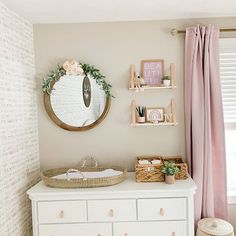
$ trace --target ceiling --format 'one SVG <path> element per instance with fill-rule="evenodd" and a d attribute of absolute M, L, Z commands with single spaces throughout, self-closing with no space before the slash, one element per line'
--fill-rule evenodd
<path fill-rule="evenodd" d="M 29 20 L 33 23 L 66 23 L 89 22 L 132 21 L 145 20 L 168 19 L 193 18 L 216 17 L 236 16 L 236 0 L 0 0 L 11 9 Z"/>

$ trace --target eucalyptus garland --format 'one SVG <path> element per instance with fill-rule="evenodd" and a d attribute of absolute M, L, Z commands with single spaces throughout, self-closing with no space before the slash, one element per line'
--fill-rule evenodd
<path fill-rule="evenodd" d="M 112 86 L 108 83 L 105 80 L 105 76 L 100 73 L 99 69 L 98 69 L 91 65 L 84 63 L 79 63 L 80 66 L 83 70 L 83 72 L 87 77 L 89 74 L 104 91 L 106 95 L 110 97 L 115 97 L 111 94 L 111 90 Z M 62 76 L 66 75 L 66 71 L 63 67 L 62 65 L 58 64 L 56 69 L 49 72 L 49 73 L 46 78 L 43 79 L 42 90 L 45 93 L 51 94 L 50 93 L 52 89 L 51 84 L 51 82 L 55 81 L 55 82 L 59 80 Z"/>

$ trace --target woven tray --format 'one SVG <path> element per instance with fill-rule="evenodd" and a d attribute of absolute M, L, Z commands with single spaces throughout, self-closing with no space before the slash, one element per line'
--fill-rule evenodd
<path fill-rule="evenodd" d="M 72 170 L 77 170 L 80 172 L 93 172 L 102 171 L 108 169 L 112 169 L 123 172 L 122 173 L 122 174 L 115 176 L 104 177 L 94 178 L 89 178 L 85 179 L 81 178 L 72 179 L 66 180 L 68 179 L 61 179 L 51 178 L 58 175 L 67 173 L 67 171 L 71 169 L 69 168 L 60 168 L 47 170 L 41 173 L 41 177 L 45 184 L 51 187 L 64 188 L 80 188 L 99 187 L 108 186 L 117 184 L 123 181 L 125 178 L 127 171 L 127 170 L 121 167 L 95 167 L 87 168 L 89 167 L 84 168 L 80 167 L 82 168 L 75 168 Z"/>

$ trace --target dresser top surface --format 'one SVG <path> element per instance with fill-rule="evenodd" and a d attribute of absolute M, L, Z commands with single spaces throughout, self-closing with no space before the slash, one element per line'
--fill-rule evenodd
<path fill-rule="evenodd" d="M 169 193 L 173 194 L 176 193 L 180 193 L 193 194 L 196 190 L 196 186 L 194 182 L 191 178 L 184 180 L 176 180 L 175 184 L 170 185 L 163 182 L 136 183 L 135 178 L 135 172 L 128 172 L 125 180 L 121 183 L 116 185 L 104 187 L 94 188 L 53 188 L 47 186 L 41 181 L 37 184 L 28 190 L 27 193 L 31 198 L 41 196 L 64 195 L 78 195 L 76 196 L 83 195 L 94 195 L 103 194 L 103 195 L 119 193 L 121 194 L 150 193 Z"/>

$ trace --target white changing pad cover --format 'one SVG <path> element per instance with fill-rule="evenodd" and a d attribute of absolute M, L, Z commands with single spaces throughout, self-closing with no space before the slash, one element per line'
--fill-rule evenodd
<path fill-rule="evenodd" d="M 88 172 L 82 172 L 83 176 L 82 176 L 80 172 L 76 172 L 68 173 L 68 178 L 71 179 L 83 179 L 84 177 L 88 179 L 92 178 L 96 178 L 111 177 L 118 176 L 122 174 L 123 173 L 122 171 L 118 171 L 113 169 L 107 169 L 102 171 Z M 64 173 L 56 176 L 51 177 L 55 179 L 67 180 L 67 173 Z"/>

